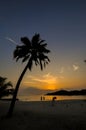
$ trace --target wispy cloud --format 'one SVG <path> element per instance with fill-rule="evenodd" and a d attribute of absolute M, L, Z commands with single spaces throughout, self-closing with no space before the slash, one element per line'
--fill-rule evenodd
<path fill-rule="evenodd" d="M 64 79 L 64 76 L 59 76 L 59 79 Z"/>
<path fill-rule="evenodd" d="M 13 44 L 18 45 L 18 43 L 13 40 L 13 39 L 9 37 L 5 37 L 5 39 L 6 39 L 12 43 L 15 43 Z"/>
<path fill-rule="evenodd" d="M 76 71 L 80 68 L 78 65 L 73 64 L 73 70 Z"/>
<path fill-rule="evenodd" d="M 54 84 L 57 82 L 58 77 L 54 76 L 49 73 L 47 74 L 46 74 L 39 78 L 40 77 L 30 76 L 29 77 L 31 80 L 43 83 Z"/>
<path fill-rule="evenodd" d="M 59 73 L 61 74 L 64 73 L 64 67 L 61 67 L 61 69 Z"/>

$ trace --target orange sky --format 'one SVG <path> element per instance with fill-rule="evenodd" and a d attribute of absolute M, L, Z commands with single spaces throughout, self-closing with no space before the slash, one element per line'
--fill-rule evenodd
<path fill-rule="evenodd" d="M 27 86 L 25 87 L 31 86 L 35 86 L 41 89 L 53 89 L 51 90 L 58 89 L 81 89 L 85 87 L 86 85 L 85 77 L 84 73 L 83 75 L 78 74 L 81 73 L 77 71 L 79 71 L 78 65 L 76 68 L 78 69 L 74 70 L 73 68 L 72 72 L 74 74 L 67 74 L 67 72 L 63 72 L 63 69 L 61 70 L 59 74 L 55 75 L 57 74 L 48 73 L 44 74 L 46 73 L 40 72 L 39 74 L 34 74 L 34 75 L 30 73 L 27 72 L 27 73 L 23 81 L 22 87 L 23 86 Z M 40 74 L 42 73 L 42 75 Z"/>

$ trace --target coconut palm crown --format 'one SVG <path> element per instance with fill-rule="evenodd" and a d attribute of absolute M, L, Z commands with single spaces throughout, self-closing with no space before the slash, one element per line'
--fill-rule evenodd
<path fill-rule="evenodd" d="M 46 49 L 47 43 L 45 43 L 45 40 L 41 40 L 40 37 L 40 35 L 39 34 L 35 34 L 32 38 L 31 42 L 27 37 L 22 37 L 21 39 L 21 43 L 22 41 L 23 45 L 18 45 L 15 50 L 14 53 L 14 57 L 16 60 L 17 61 L 21 58 L 22 58 L 22 62 L 26 62 L 28 59 L 29 63 L 28 61 L 28 67 L 30 71 L 32 68 L 33 63 L 34 61 L 35 65 L 40 65 L 42 71 L 44 66 L 45 68 L 46 64 L 48 64 L 50 62 L 49 58 L 44 54 L 46 54 L 50 52 L 50 50 Z"/>

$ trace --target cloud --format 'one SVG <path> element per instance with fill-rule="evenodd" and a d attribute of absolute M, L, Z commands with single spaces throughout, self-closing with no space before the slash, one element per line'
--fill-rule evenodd
<path fill-rule="evenodd" d="M 64 76 L 60 76 L 59 79 L 64 79 Z"/>
<path fill-rule="evenodd" d="M 73 65 L 73 70 L 76 71 L 79 69 L 79 66 L 74 64 Z"/>
<path fill-rule="evenodd" d="M 47 74 L 46 74 L 39 78 L 40 77 L 30 76 L 29 77 L 30 79 L 34 81 L 41 82 L 42 83 L 53 84 L 57 83 L 57 81 L 58 77 L 54 76 L 49 73 Z"/>
<path fill-rule="evenodd" d="M 18 43 L 13 40 L 13 39 L 9 37 L 6 37 L 4 38 L 15 44 L 16 45 L 18 45 Z"/>
<path fill-rule="evenodd" d="M 61 74 L 64 73 L 64 67 L 61 67 L 61 69 L 59 73 Z"/>

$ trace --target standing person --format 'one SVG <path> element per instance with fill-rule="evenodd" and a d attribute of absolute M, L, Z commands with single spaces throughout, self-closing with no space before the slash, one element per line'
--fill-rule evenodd
<path fill-rule="evenodd" d="M 52 106 L 56 105 L 55 104 L 56 97 L 53 97 L 52 100 Z"/>
<path fill-rule="evenodd" d="M 42 100 L 42 95 L 41 97 L 41 102 Z"/>

